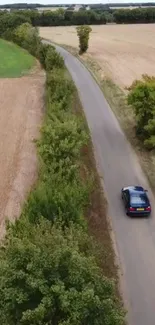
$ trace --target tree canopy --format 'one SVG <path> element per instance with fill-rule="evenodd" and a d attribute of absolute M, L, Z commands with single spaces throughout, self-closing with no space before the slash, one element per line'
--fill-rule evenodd
<path fill-rule="evenodd" d="M 90 26 L 85 25 L 83 26 L 79 26 L 75 29 L 77 29 L 77 33 L 79 40 L 79 50 L 80 48 L 79 53 L 81 54 L 87 51 L 89 44 L 89 35 L 92 30 Z"/>
<path fill-rule="evenodd" d="M 36 226 L 29 225 L 27 221 L 23 220 L 20 223 L 20 232 L 9 234 L 7 242 L 0 250 L 0 316 L 2 325 L 34 325 L 49 325 L 53 324 L 58 325 L 79 325 L 83 324 L 96 325 L 122 325 L 124 316 L 120 309 L 117 301 L 115 295 L 114 283 L 101 275 L 99 268 L 98 268 L 89 248 L 91 243 L 87 236 L 82 229 L 72 226 L 64 231 L 59 227 L 52 226 L 50 222 L 40 219 L 40 223 Z"/>
<path fill-rule="evenodd" d="M 155 114 L 155 79 L 154 77 L 150 77 L 144 74 L 142 80 L 137 80 L 133 83 L 129 89 L 128 99 L 128 103 L 132 105 L 135 111 L 136 119 L 137 125 L 136 123 L 136 128 L 137 134 L 144 143 L 146 147 L 146 148 L 151 149 L 155 148 Z"/>

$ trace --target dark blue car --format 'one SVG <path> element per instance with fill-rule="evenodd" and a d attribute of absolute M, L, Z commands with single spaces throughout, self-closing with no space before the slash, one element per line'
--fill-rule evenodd
<path fill-rule="evenodd" d="M 138 186 L 128 186 L 130 187 L 126 187 L 122 188 L 122 197 L 127 215 L 132 216 L 149 216 L 151 212 L 151 205 L 145 189 L 142 188 L 144 187 Z"/>

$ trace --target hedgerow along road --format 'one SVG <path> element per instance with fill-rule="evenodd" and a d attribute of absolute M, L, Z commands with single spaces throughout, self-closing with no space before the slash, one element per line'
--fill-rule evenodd
<path fill-rule="evenodd" d="M 63 56 L 66 66 L 69 71 L 78 90 L 81 101 L 90 130 L 94 148 L 94 152 L 99 174 L 103 179 L 102 184 L 108 200 L 108 214 L 111 219 L 114 236 L 120 262 L 121 280 L 121 287 L 123 294 L 126 307 L 128 311 L 127 316 L 127 320 L 130 325 L 155 325 L 155 217 L 154 198 L 135 154 L 122 131 L 116 118 L 104 97 L 103 93 L 90 73 L 79 60 L 67 51 L 59 46 L 55 46 L 58 52 Z M 141 185 L 148 189 L 149 195 L 152 205 L 152 216 L 148 219 L 129 218 L 125 214 L 121 198 L 121 188 L 130 185 Z"/>

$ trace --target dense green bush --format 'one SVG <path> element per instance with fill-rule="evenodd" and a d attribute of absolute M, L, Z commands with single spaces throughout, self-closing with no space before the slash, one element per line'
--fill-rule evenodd
<path fill-rule="evenodd" d="M 37 223 L 41 216 L 53 222 L 59 220 L 63 226 L 69 226 L 71 222 L 85 226 L 83 215 L 83 211 L 84 207 L 88 204 L 89 196 L 89 189 L 88 185 L 81 181 L 76 179 L 71 182 L 66 182 L 66 179 L 62 175 L 57 173 L 56 175 L 50 175 L 49 180 L 44 181 L 40 182 L 35 190 L 31 193 L 28 201 L 25 207 L 24 212 L 32 223 Z"/>
<path fill-rule="evenodd" d="M 16 14 L 12 13 L 13 14 L 7 13 L 2 15 L 1 14 L 0 21 L 0 37 L 5 37 L 9 35 L 9 31 L 10 33 L 10 40 L 11 38 L 11 37 L 13 29 L 14 29 L 22 24 L 26 23 L 30 23 L 31 22 L 28 16 L 25 16 L 20 14 Z"/>
<path fill-rule="evenodd" d="M 132 105 L 135 111 L 136 119 L 136 131 L 138 136 L 143 142 L 145 147 L 149 149 L 154 149 L 155 147 L 155 125 L 154 121 L 155 115 L 155 78 L 153 77 L 149 77 L 146 75 L 144 75 L 142 80 L 138 80 L 133 83 L 129 89 L 128 99 L 128 103 Z"/>
<path fill-rule="evenodd" d="M 46 71 L 50 71 L 54 68 L 53 67 L 57 68 L 61 68 L 60 69 L 64 67 L 64 61 L 62 57 L 55 51 L 55 47 L 53 50 L 52 45 L 48 50 L 46 54 L 45 64 L 46 70 Z"/>
<path fill-rule="evenodd" d="M 33 27 L 32 26 L 31 24 L 27 23 L 26 23 L 19 26 L 14 30 L 14 34 L 13 39 L 18 45 L 28 50 L 32 55 L 37 56 L 38 56 L 38 50 L 41 45 L 42 45 L 39 36 L 38 29 Z"/>
<path fill-rule="evenodd" d="M 52 169 L 56 172 L 59 172 L 60 169 L 64 170 L 65 175 L 71 167 L 75 164 L 80 157 L 80 150 L 87 141 L 86 133 L 81 127 L 81 123 L 77 118 L 70 115 L 71 116 L 65 116 L 62 122 L 56 118 L 55 121 L 50 119 L 42 128 L 42 137 L 38 143 L 38 147 L 39 153 L 43 161 L 48 167 L 49 171 Z M 70 117 L 70 119 L 67 118 Z"/>
<path fill-rule="evenodd" d="M 52 105 L 51 107 L 52 111 L 54 106 L 55 107 L 54 103 L 59 105 L 59 107 L 56 111 L 60 110 L 60 105 L 61 107 L 61 114 L 63 109 L 64 110 L 68 112 L 71 105 L 73 96 L 75 91 L 75 88 L 73 84 L 67 74 L 63 69 L 53 69 L 53 71 L 48 73 L 47 78 L 46 84 L 47 86 L 47 99 L 48 103 Z"/>
<path fill-rule="evenodd" d="M 66 230 L 62 231 L 62 228 L 51 226 L 51 223 L 41 219 L 38 226 L 33 226 L 23 219 L 19 224 L 18 233 L 13 232 L 8 238 L 7 241 L 0 250 L 0 311 L 1 323 L 4 325 L 49 325 L 53 324 L 58 325 L 79 325 L 83 324 L 96 325 L 106 324 L 109 325 L 123 325 L 123 315 L 115 296 L 114 283 L 101 275 L 89 248 L 91 243 L 86 234 L 83 230 L 72 226 Z"/>
<path fill-rule="evenodd" d="M 40 62 L 45 69 L 46 67 L 45 61 L 46 59 L 47 52 L 49 49 L 53 50 L 51 49 L 55 50 L 54 46 L 53 48 L 52 45 L 46 44 L 41 43 L 38 49 L 38 55 Z"/>
<path fill-rule="evenodd" d="M 32 27 L 32 25 L 28 23 L 24 23 L 12 31 L 12 35 L 13 41 L 17 43 L 20 46 L 26 49 L 33 55 L 37 57 L 44 68 L 48 71 L 52 70 L 54 67 L 57 68 L 63 68 L 64 66 L 64 61 L 62 57 L 58 54 L 53 46 L 48 44 L 43 44 L 40 39 L 38 30 L 36 27 Z"/>
<path fill-rule="evenodd" d="M 42 180 L 35 191 L 31 193 L 26 210 L 30 220 L 36 222 L 41 215 L 53 221 L 56 219 L 61 219 L 62 223 L 68 225 L 70 221 L 79 222 L 81 223 L 83 210 L 87 203 L 88 205 L 89 183 L 84 184 L 80 179 L 80 155 L 82 147 L 87 143 L 88 137 L 84 128 L 84 124 L 72 111 L 72 102 L 75 89 L 72 82 L 68 77 L 64 69 L 59 69 L 54 68 L 48 75 L 47 80 L 47 108 L 45 121 L 41 130 L 41 137 L 37 143 L 38 151 L 41 161 L 41 165 L 40 176 Z"/>
<path fill-rule="evenodd" d="M 82 54 L 86 52 L 88 48 L 89 44 L 89 35 L 92 30 L 90 26 L 79 26 L 75 29 L 77 29 L 77 33 L 79 40 L 79 54 Z"/>

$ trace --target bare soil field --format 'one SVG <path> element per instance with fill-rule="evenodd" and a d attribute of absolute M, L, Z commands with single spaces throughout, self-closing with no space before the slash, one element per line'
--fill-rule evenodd
<path fill-rule="evenodd" d="M 133 80 L 140 78 L 142 74 L 155 75 L 155 24 L 142 24 L 140 25 L 112 25 L 92 26 L 92 32 L 90 36 L 90 40 L 88 53 L 98 62 L 103 72 L 103 76 L 109 77 L 111 79 L 122 88 L 130 86 Z M 64 44 L 78 48 L 78 39 L 76 33 L 76 26 L 71 27 L 44 27 L 40 28 L 40 35 L 53 41 L 60 44 Z"/>
<path fill-rule="evenodd" d="M 5 231 L 5 221 L 7 217 L 11 220 L 13 220 L 21 213 L 21 206 L 25 198 L 33 183 L 35 182 L 37 173 L 37 159 L 35 145 L 33 140 L 37 138 L 39 134 L 39 128 L 43 111 L 43 104 L 44 86 L 45 78 L 44 73 L 38 66 L 29 76 L 25 76 L 21 78 L 7 79 L 0 79 L 0 161 L 0 237 L 2 237 Z"/>

